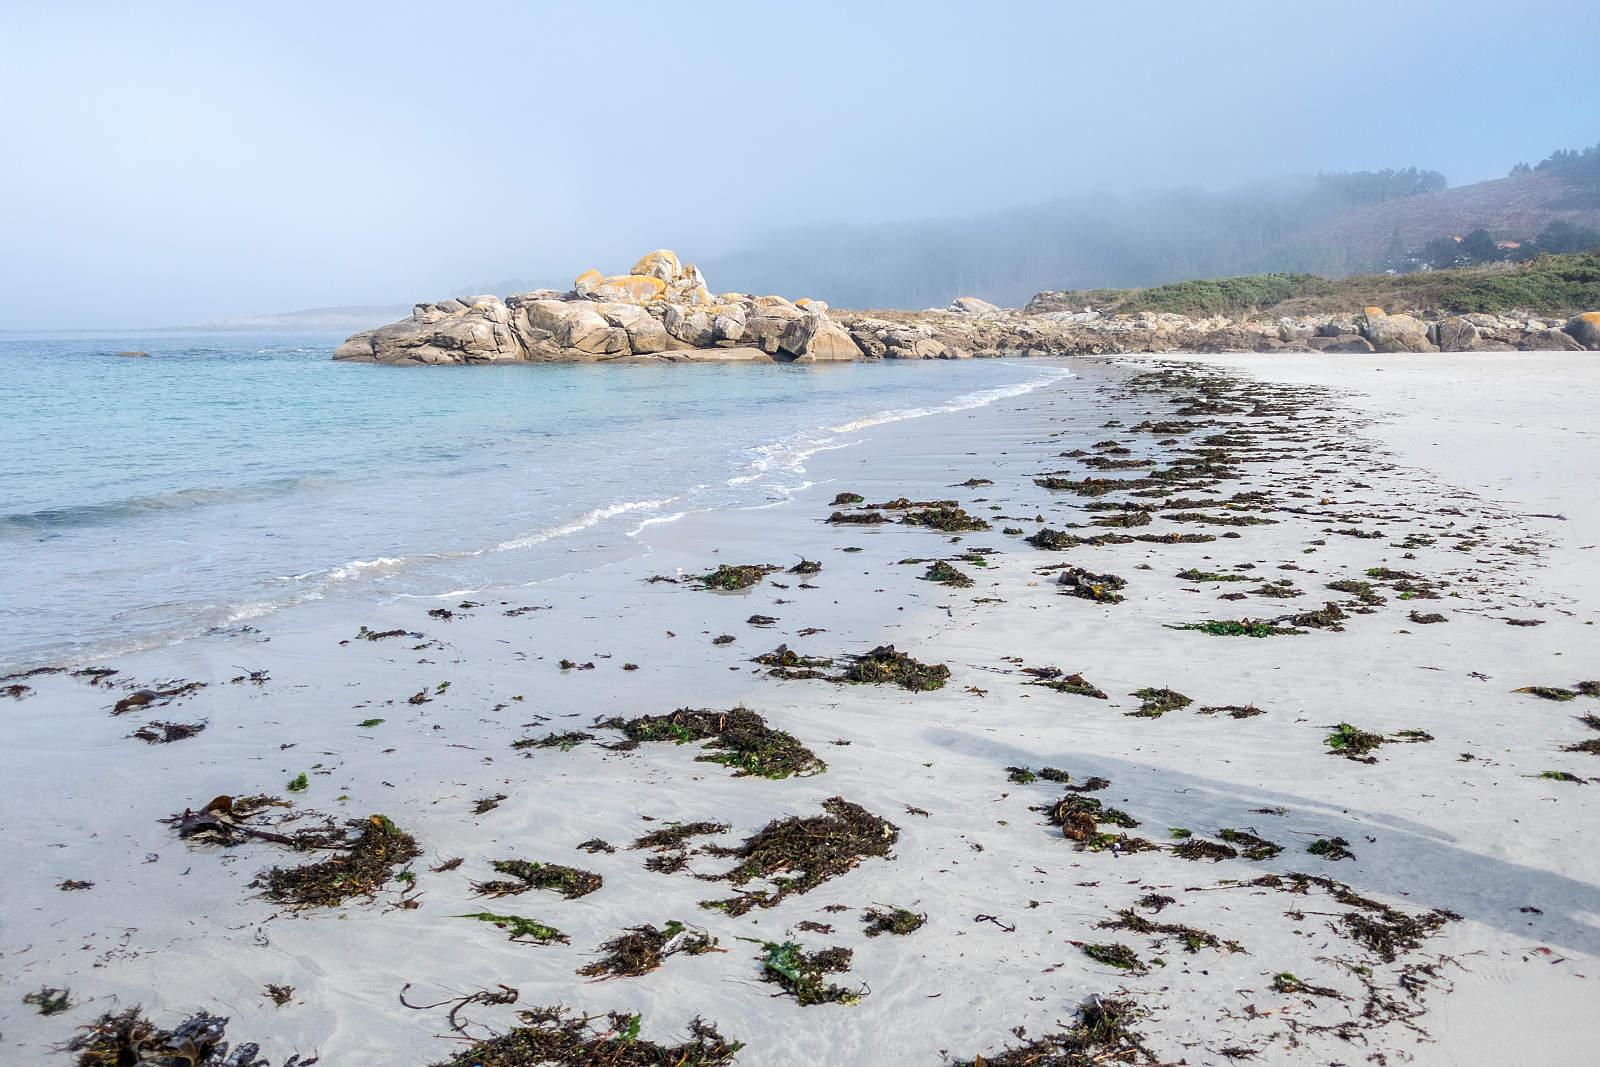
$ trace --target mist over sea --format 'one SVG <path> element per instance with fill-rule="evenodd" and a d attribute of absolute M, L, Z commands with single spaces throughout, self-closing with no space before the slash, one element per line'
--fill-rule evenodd
<path fill-rule="evenodd" d="M 1013 360 L 829 365 L 527 365 L 426 370 L 333 363 L 331 334 L 0 335 L 0 455 L 0 590 L 0 671 L 102 655 L 249 622 L 302 601 L 435 595 L 538 580 L 642 552 L 633 536 L 643 525 L 702 509 L 762 506 L 809 484 L 804 460 L 816 450 L 851 446 L 865 426 L 1017 395 L 1066 374 L 1062 368 Z M 123 349 L 146 349 L 152 359 L 118 358 Z"/>

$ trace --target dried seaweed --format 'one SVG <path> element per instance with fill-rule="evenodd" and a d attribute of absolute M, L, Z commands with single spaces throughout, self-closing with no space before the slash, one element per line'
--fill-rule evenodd
<path fill-rule="evenodd" d="M 594 735 L 586 732 L 573 731 L 553 732 L 542 738 L 524 738 L 513 742 L 511 746 L 514 749 L 538 748 L 543 749 L 558 749 L 565 752 L 585 742 L 594 740 Z"/>
<path fill-rule="evenodd" d="M 955 1062 L 951 1067 L 1091 1067 L 1111 1063 L 1130 1063 L 1141 1057 L 1148 1061 L 1153 1059 L 1144 1048 L 1141 1037 L 1128 1027 L 1137 1012 L 1131 1000 L 1091 996 L 1079 1009 L 1075 1027 L 1068 1031 L 1046 1035 L 1024 1045 L 993 1054 Z"/>
<path fill-rule="evenodd" d="M 203 721 L 189 724 L 153 721 L 137 729 L 128 736 L 154 744 L 169 743 L 193 737 L 206 728 L 207 723 Z"/>
<path fill-rule="evenodd" d="M 685 708 L 661 716 L 643 716 L 630 720 L 614 718 L 598 723 L 602 727 L 621 730 L 633 742 L 671 741 L 679 744 L 701 741 L 712 751 L 698 757 L 697 761 L 718 763 L 734 769 L 736 777 L 757 776 L 773 779 L 824 773 L 827 765 L 789 733 L 769 727 L 761 715 L 741 706 L 726 712 Z"/>
<path fill-rule="evenodd" d="M 732 1064 L 743 1043 L 725 1040 L 714 1026 L 696 1018 L 689 1026 L 689 1041 L 672 1047 L 638 1039 L 642 1017 L 613 1012 L 605 1016 L 578 1016 L 559 1006 L 522 1011 L 517 1014 L 524 1024 L 490 1040 L 477 1042 L 454 1057 L 432 1067 L 664 1067 L 725 1067 Z M 593 1024 L 602 1017 L 609 1024 L 602 1028 Z"/>
<path fill-rule="evenodd" d="M 756 879 L 769 881 L 770 888 L 752 890 L 724 900 L 703 902 L 701 906 L 720 909 L 738 917 L 755 907 L 770 908 L 792 894 L 802 894 L 831 879 L 851 871 L 865 858 L 886 856 L 898 837 L 897 826 L 838 796 L 823 801 L 824 815 L 775 819 L 735 849 L 713 848 L 713 854 L 741 860 L 733 869 L 710 879 L 727 881 L 739 888 Z"/>
<path fill-rule="evenodd" d="M 913 692 L 925 692 L 940 689 L 950 677 L 949 668 L 943 664 L 923 664 L 907 654 L 896 651 L 893 645 L 881 645 L 865 653 L 849 656 L 851 663 L 836 680 L 860 684 L 893 684 Z"/>
<path fill-rule="evenodd" d="M 1141 699 L 1143 703 L 1137 711 L 1127 714 L 1143 717 L 1159 717 L 1169 711 L 1179 710 L 1192 704 L 1192 699 L 1174 690 L 1166 688 L 1151 688 L 1147 687 L 1129 694 Z"/>
<path fill-rule="evenodd" d="M 1043 668 L 1023 668 L 1024 672 L 1034 676 L 1035 680 L 1024 684 L 1039 685 L 1055 691 L 1101 699 L 1109 699 L 1105 692 L 1085 679 L 1081 674 L 1065 674 L 1062 670 L 1052 667 Z"/>
<path fill-rule="evenodd" d="M 618 977 L 638 977 L 658 969 L 667 957 L 678 954 L 698 955 L 714 950 L 718 942 L 703 929 L 689 927 L 673 919 L 660 929 L 648 924 L 629 928 L 616 937 L 600 946 L 601 958 L 577 971 L 579 975 L 602 979 Z"/>
<path fill-rule="evenodd" d="M 510 875 L 512 880 L 499 880 L 472 883 L 473 891 L 480 895 L 499 897 L 518 894 L 536 889 L 548 890 L 560 893 L 565 899 L 575 899 L 601 889 L 603 878 L 597 873 L 559 864 L 533 862 L 517 859 L 493 861 L 492 866 L 497 873 Z"/>
<path fill-rule="evenodd" d="M 415 837 L 398 829 L 385 815 L 376 814 L 364 821 L 352 821 L 346 825 L 352 834 L 335 846 L 343 853 L 323 861 L 290 868 L 275 867 L 263 875 L 260 882 L 268 899 L 293 906 L 335 906 L 354 896 L 374 896 L 394 875 L 395 869 L 422 854 Z"/>

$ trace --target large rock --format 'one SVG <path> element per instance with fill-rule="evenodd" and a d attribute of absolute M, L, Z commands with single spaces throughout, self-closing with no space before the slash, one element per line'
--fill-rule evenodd
<path fill-rule="evenodd" d="M 1564 332 L 1570 336 L 1587 350 L 1600 352 L 1600 311 L 1591 311 L 1574 316 L 1568 320 L 1563 328 Z"/>
<path fill-rule="evenodd" d="M 973 297 L 957 297 L 949 306 L 948 310 L 955 313 L 970 315 L 983 315 L 999 313 L 1000 308 L 992 303 Z"/>
<path fill-rule="evenodd" d="M 664 284 L 672 281 L 680 274 L 680 265 L 676 254 L 669 250 L 661 249 L 650 253 L 638 260 L 630 270 L 630 275 L 651 277 L 659 280 Z"/>
<path fill-rule="evenodd" d="M 667 283 L 658 278 L 647 275 L 626 275 L 606 277 L 587 294 L 592 299 L 600 301 L 627 301 L 640 304 L 665 298 L 667 291 Z"/>
<path fill-rule="evenodd" d="M 1417 353 L 1437 351 L 1437 347 L 1429 341 L 1427 327 L 1413 316 L 1404 314 L 1386 315 L 1382 308 L 1370 307 L 1365 309 L 1360 320 L 1361 333 L 1377 352 L 1390 353 L 1410 352 Z"/>
<path fill-rule="evenodd" d="M 1478 345 L 1480 340 L 1477 327 L 1465 318 L 1460 316 L 1450 316 L 1441 320 L 1431 332 L 1434 340 L 1440 350 L 1446 352 L 1460 352 L 1474 350 Z"/>
<path fill-rule="evenodd" d="M 1563 329 L 1551 329 L 1529 328 L 1516 343 L 1517 349 L 1525 351 L 1555 352 L 1570 351 L 1585 351 L 1585 345 Z"/>
<path fill-rule="evenodd" d="M 861 352 L 849 335 L 824 313 L 806 313 L 800 318 L 791 320 L 778 339 L 778 349 L 800 362 L 850 361 L 860 358 Z"/>
<path fill-rule="evenodd" d="M 697 348 L 710 346 L 716 339 L 712 327 L 711 319 L 704 311 L 688 309 L 674 303 L 667 308 L 663 320 L 666 333 L 678 341 L 690 347 Z"/>

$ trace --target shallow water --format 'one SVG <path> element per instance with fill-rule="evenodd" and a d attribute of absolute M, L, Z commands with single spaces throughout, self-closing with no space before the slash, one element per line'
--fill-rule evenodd
<path fill-rule="evenodd" d="M 1062 377 L 1062 368 L 1016 361 L 925 362 L 842 365 L 547 365 L 422 369 L 333 363 L 330 335 L 185 334 L 1 336 L 0 505 L 0 671 L 126 650 L 245 621 L 298 602 L 341 596 L 419 596 L 531 581 L 640 551 L 630 534 L 689 511 L 761 505 L 808 485 L 805 460 L 819 450 L 849 446 L 866 425 L 989 403 Z M 150 351 L 153 359 L 118 358 L 124 348 Z"/>

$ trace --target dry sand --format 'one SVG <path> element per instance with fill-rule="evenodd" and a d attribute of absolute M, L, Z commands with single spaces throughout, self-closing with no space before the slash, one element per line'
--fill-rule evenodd
<path fill-rule="evenodd" d="M 1595 783 L 1541 779 L 1545 770 L 1600 777 L 1600 756 L 1563 749 L 1600 735 L 1580 721 L 1600 700 L 1551 701 L 1512 690 L 1600 678 L 1594 410 L 1600 371 L 1589 356 L 1223 357 L 1075 362 L 1078 378 L 987 408 L 860 430 L 858 446 L 812 457 L 816 488 L 772 509 L 702 514 L 646 529 L 647 559 L 449 602 L 394 601 L 349 620 L 286 612 L 260 627 L 123 658 L 102 684 L 66 673 L 32 676 L 6 710 L 0 937 L 0 1063 L 72 1063 L 57 1047 L 103 1014 L 136 1005 L 167 1028 L 200 1008 L 230 1018 L 230 1039 L 257 1041 L 274 1067 L 296 1052 L 334 1065 L 447 1062 L 468 1047 L 436 1003 L 507 985 L 516 1004 L 469 1004 L 455 1017 L 473 1039 L 517 1025 L 516 1011 L 547 1004 L 643 1014 L 641 1038 L 676 1043 L 697 1015 L 745 1045 L 738 1063 L 954 1063 L 1068 1029 L 1086 996 L 1127 998 L 1153 1061 L 1297 1063 L 1586 1063 L 1599 1036 L 1600 890 Z M 298 912 L 262 898 L 258 874 L 316 859 L 270 843 L 192 845 L 159 820 L 223 795 L 263 793 L 344 821 L 382 812 L 421 843 L 414 886 L 392 880 L 373 898 Z M 776 818 L 817 815 L 837 795 L 899 828 L 888 855 L 739 918 L 698 906 L 734 894 L 717 876 L 740 862 L 697 849 L 678 873 L 653 872 L 629 842 L 674 820 L 729 823 L 728 832 L 689 843 L 735 846 Z M 1042 552 L 1012 533 L 1090 523 L 1089 498 L 1035 486 L 1035 475 L 1138 477 L 1148 469 L 1086 471 L 1108 439 L 1160 465 L 1221 432 L 1243 475 L 1212 487 L 1217 500 L 1264 490 L 1272 510 L 1205 508 L 1205 515 L 1276 520 L 1240 527 L 1168 520 L 1072 534 L 1212 533 L 1204 544 L 1129 542 Z M 810 747 L 829 769 L 807 778 L 736 777 L 694 744 L 602 749 L 622 736 L 595 720 L 745 704 Z M 836 656 L 887 643 L 952 673 L 938 692 L 771 678 L 749 658 L 783 643 L 807 655 Z M 574 973 L 625 927 L 676 920 L 706 929 L 723 952 L 670 957 L 655 974 L 592 983 Z M 855 950 L 839 984 L 866 992 L 859 1004 L 800 1006 L 759 978 L 763 941 Z M 1139 825 L 1099 827 L 1159 846 L 1147 851 L 1081 849 L 1040 811 L 1068 794 L 1059 783 L 1011 781 L 1007 767 L 1058 768 Z M 848 489 L 873 500 L 954 498 L 994 529 L 959 537 L 909 525 L 828 526 L 829 500 Z M 472 892 L 506 858 L 570 864 L 600 873 L 604 886 L 575 900 L 538 890 L 492 900 Z M 804 557 L 824 568 L 727 595 L 644 579 Z M 1264 638 L 1214 636 L 1167 625 L 1306 613 L 1339 601 L 1343 628 Z M 1226 827 L 1282 846 L 1272 858 L 1182 859 L 1174 828 L 1214 843 Z M 1127 580 L 1118 605 L 1062 596 L 1049 568 L 1067 564 Z M 564 932 L 569 944 L 526 945 L 463 912 L 531 916 Z M 1431 914 L 1437 927 L 1393 956 L 1352 934 Z M 1342 721 L 1389 738 L 1366 764 L 1333 755 L 1323 740 Z M 866 938 L 860 917 L 871 905 L 904 907 L 928 919 L 915 933 Z M 110 713 L 134 689 L 183 679 L 207 684 L 166 704 Z M 1102 701 L 1027 684 L 1043 666 L 1081 673 L 1110 697 Z M 156 745 L 126 736 L 148 721 L 208 724 L 197 737 Z M 1172 688 L 1194 702 L 1158 717 L 1133 716 L 1142 687 Z M 966 590 L 934 585 L 909 558 L 949 559 L 976 581 Z M 1438 586 L 1439 599 L 1407 599 L 1369 567 L 1411 572 Z M 1182 934 L 1101 928 L 1121 912 L 1198 932 L 1192 953 Z M 574 729 L 596 737 L 571 749 L 512 749 L 512 741 Z M 1125 944 L 1146 969 L 1123 971 L 1089 957 L 1082 944 Z M 21 1000 L 44 987 L 71 989 L 72 1008 L 47 1018 Z M 1172 414 L 1205 393 L 1243 402 L 1226 414 Z M 1203 423 L 1185 435 L 1133 431 L 1145 419 Z M 1250 575 L 1248 583 L 1182 580 L 1185 568 Z M 1327 582 L 1373 580 L 1373 607 Z M 1354 857 L 1330 861 L 1306 846 L 1338 837 Z M 1240 450 L 1236 428 L 1270 428 L 1259 450 Z M 357 640 L 359 627 L 423 635 Z M 264 995 L 268 983 L 294 988 L 281 1008 Z M 608 855 L 575 848 L 596 836 L 618 847 Z M 1325 992 L 1283 992 L 1282 973 Z M 1443 613 L 1444 623 L 1412 623 L 1410 611 Z"/>

